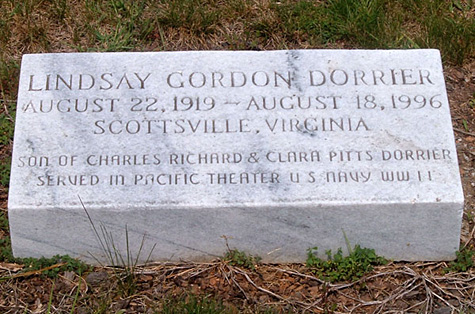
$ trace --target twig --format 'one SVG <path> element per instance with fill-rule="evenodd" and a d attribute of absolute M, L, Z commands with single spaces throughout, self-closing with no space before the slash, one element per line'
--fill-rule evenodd
<path fill-rule="evenodd" d="M 326 285 L 330 288 L 330 291 L 334 291 L 350 287 L 361 282 L 369 280 L 374 278 L 383 276 L 396 274 L 399 273 L 409 275 L 413 275 L 413 273 L 409 273 L 406 271 L 398 271 L 398 270 L 387 272 L 379 273 L 372 275 L 368 277 L 364 277 L 356 281 L 350 283 L 338 284 L 333 284 L 313 276 L 307 275 L 296 271 L 292 271 L 278 268 L 276 270 L 286 273 L 299 276 L 305 278 L 313 280 Z"/>
<path fill-rule="evenodd" d="M 475 136 L 475 133 L 468 132 L 461 129 L 455 128 L 453 128 L 454 131 L 467 135 L 471 136 Z"/>
<path fill-rule="evenodd" d="M 304 278 L 313 280 L 318 282 L 322 284 L 327 284 L 328 286 L 332 286 L 334 285 L 327 282 L 316 277 L 300 273 L 301 272 L 287 270 L 283 269 L 277 268 L 278 271 L 290 274 L 299 276 Z"/>
<path fill-rule="evenodd" d="M 423 300 L 422 301 L 415 304 L 403 310 L 406 312 L 408 312 L 413 309 L 416 308 L 421 305 L 427 302 L 427 299 Z"/>
<path fill-rule="evenodd" d="M 225 279 L 228 284 L 231 284 L 231 280 L 229 279 L 229 275 L 232 275 L 230 271 L 229 272 L 229 274 L 226 270 L 225 272 L 224 266 L 227 266 L 227 264 L 224 264 L 220 265 L 219 269 L 223 275 Z M 229 270 L 229 266 L 228 269 Z"/>
<path fill-rule="evenodd" d="M 436 288 L 446 295 L 447 295 L 453 298 L 458 299 L 456 296 L 449 292 L 444 290 L 441 286 L 437 283 L 432 282 L 431 280 L 424 275 L 424 280 L 428 282 L 434 286 Z M 444 302 L 446 302 L 445 300 Z"/>
<path fill-rule="evenodd" d="M 191 278 L 195 277 L 199 275 L 216 267 L 218 265 L 214 264 L 216 265 L 208 265 L 208 267 L 202 268 L 200 266 L 200 270 L 196 272 L 191 274 L 189 278 Z"/>
<path fill-rule="evenodd" d="M 232 277 L 232 269 L 230 269 L 231 273 L 231 279 L 232 281 L 238 288 L 243 294 L 247 300 L 251 300 L 251 299 L 248 295 L 235 279 L 233 275 Z M 229 264 L 228 267 L 229 269 Z"/>
<path fill-rule="evenodd" d="M 426 296 L 427 304 L 425 308 L 425 313 L 428 313 L 428 310 L 432 309 L 433 301 L 432 295 L 434 295 L 438 296 L 428 287 L 427 282 L 423 276 L 421 276 L 422 280 L 422 282 L 424 285 L 425 290 L 426 292 Z"/>

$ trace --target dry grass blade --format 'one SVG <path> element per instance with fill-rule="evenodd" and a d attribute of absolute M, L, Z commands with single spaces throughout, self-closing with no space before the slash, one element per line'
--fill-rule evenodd
<path fill-rule="evenodd" d="M 241 292 L 244 295 L 247 300 L 251 300 L 251 299 L 244 289 L 243 289 L 239 283 L 235 278 L 234 274 L 236 271 L 236 267 L 230 266 L 231 265 L 226 265 L 226 266 L 229 270 L 230 278 L 233 283 Z"/>
<path fill-rule="evenodd" d="M 465 131 L 461 129 L 457 128 L 453 128 L 454 131 L 467 135 L 471 136 L 475 136 L 475 133 Z"/>
<path fill-rule="evenodd" d="M 32 275 L 40 274 L 45 271 L 61 267 L 67 264 L 68 263 L 60 263 L 50 266 L 37 270 L 30 271 L 13 275 L 14 276 L 9 276 L 0 278 L 0 281 L 3 281 L 11 279 L 15 279 L 19 278 L 28 277 Z"/>
<path fill-rule="evenodd" d="M 273 292 L 258 286 L 252 280 L 247 273 L 235 267 L 232 267 L 232 271 L 237 273 L 243 275 L 250 284 L 254 287 L 260 291 L 264 292 L 274 297 L 279 300 L 288 302 L 288 299 L 285 298 Z"/>
<path fill-rule="evenodd" d="M 396 301 L 401 300 L 408 300 L 414 297 L 420 299 L 416 302 L 408 302 L 405 311 L 413 311 L 425 313 L 432 313 L 435 308 L 436 304 L 441 304 L 454 311 L 458 309 L 450 300 L 455 300 L 462 306 L 467 309 L 475 309 L 475 303 L 473 302 L 475 294 L 474 275 L 470 273 L 459 273 L 455 275 L 450 275 L 442 276 L 433 274 L 433 270 L 443 269 L 444 263 L 421 263 L 413 265 L 414 269 L 404 265 L 397 265 L 383 266 L 379 268 L 379 272 L 373 275 L 367 276 L 353 282 L 332 284 L 310 275 L 293 270 L 289 270 L 280 268 L 276 268 L 277 271 L 309 280 L 317 282 L 328 287 L 328 293 L 335 292 L 339 295 L 355 303 L 354 306 L 348 309 L 349 312 L 357 312 L 362 310 L 363 308 L 373 313 L 386 313 L 392 309 Z M 375 280 L 388 280 L 398 282 L 398 278 L 402 278 L 405 277 L 404 281 L 399 283 L 397 288 L 393 290 L 383 299 L 370 301 L 363 299 L 358 295 L 354 295 L 353 287 L 362 284 L 370 288 Z M 392 270 L 384 271 L 383 270 L 392 268 Z"/>
<path fill-rule="evenodd" d="M 278 268 L 275 270 L 293 275 L 295 275 L 308 279 L 313 280 L 322 284 L 326 284 L 331 287 L 334 286 L 334 285 L 318 278 L 317 277 L 305 274 L 295 271 L 292 270 L 292 271 L 279 268 Z"/>
<path fill-rule="evenodd" d="M 22 269 L 23 269 L 23 265 L 21 265 L 14 263 L 0 263 L 0 270 L 4 270 L 10 272 L 16 272 Z"/>
<path fill-rule="evenodd" d="M 388 303 L 402 298 L 407 295 L 411 293 L 422 285 L 422 283 L 416 284 L 417 278 L 412 278 L 404 282 L 404 283 L 400 288 L 395 290 L 394 293 L 393 293 L 383 300 L 381 301 L 368 302 L 364 302 L 360 305 L 364 306 L 379 304 L 375 312 L 376 313 L 382 313 Z"/>

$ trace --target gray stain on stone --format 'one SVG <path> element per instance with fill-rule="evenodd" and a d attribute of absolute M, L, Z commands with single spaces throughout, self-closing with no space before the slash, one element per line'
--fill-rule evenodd
<path fill-rule="evenodd" d="M 299 74 L 300 70 L 297 64 L 298 63 L 300 54 L 298 50 L 291 50 L 287 52 L 287 63 L 291 70 L 292 77 L 294 78 L 293 83 L 294 85 L 301 94 L 303 91 L 301 84 L 299 82 Z"/>

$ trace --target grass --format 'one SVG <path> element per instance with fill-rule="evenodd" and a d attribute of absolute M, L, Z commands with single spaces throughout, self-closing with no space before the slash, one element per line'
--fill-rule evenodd
<path fill-rule="evenodd" d="M 467 1 L 463 3 L 459 1 L 415 1 L 361 0 L 331 0 L 320 4 L 310 1 L 284 1 L 275 6 L 283 26 L 281 30 L 288 39 L 300 42 L 302 38 L 307 38 L 312 45 L 318 44 L 322 45 L 343 41 L 355 47 L 384 49 L 391 48 L 437 48 L 441 50 L 443 58 L 446 62 L 461 64 L 468 58 L 473 55 L 474 50 L 475 22 L 473 1 Z"/>
<path fill-rule="evenodd" d="M 18 85 L 19 66 L 17 62 L 13 60 L 8 60 L 3 57 L 0 52 L 0 147 L 8 147 L 12 144 L 14 131 L 14 124 L 16 112 L 16 96 Z M 0 185 L 6 188 L 8 187 L 10 174 L 11 160 L 10 154 L 0 154 Z M 3 28 L 0 22 L 0 30 Z M 0 43 L 0 50 L 1 52 L 2 46 Z M 2 31 L 0 31 L 0 38 L 1 38 Z"/>
<path fill-rule="evenodd" d="M 13 138 L 14 124 L 16 109 L 16 91 L 18 87 L 18 79 L 12 79 L 14 78 L 18 78 L 19 72 L 19 66 L 14 60 L 5 60 L 0 57 L 0 106 L 4 109 L 0 111 L 0 145 L 5 146 L 10 144 Z"/>
<path fill-rule="evenodd" d="M 402 8 L 407 14 L 406 20 L 412 19 L 412 23 L 419 25 L 420 32 L 413 35 L 413 40 L 417 47 L 426 48 L 432 47 L 440 49 L 442 54 L 443 58 L 457 64 L 462 64 L 466 58 L 473 56 L 474 50 L 475 23 L 474 12 L 475 8 L 473 0 L 465 1 L 456 0 L 454 1 L 445 1 L 441 0 L 431 1 L 419 1 L 405 0 Z"/>
<path fill-rule="evenodd" d="M 137 286 L 138 263 L 141 257 L 142 250 L 145 243 L 145 234 L 143 237 L 137 252 L 134 258 L 131 248 L 131 243 L 129 243 L 129 235 L 127 225 L 125 227 L 125 237 L 126 251 L 124 256 L 121 250 L 116 245 L 112 233 L 108 231 L 104 224 L 100 223 L 99 230 L 96 226 L 88 212 L 81 198 L 79 198 L 85 212 L 92 227 L 97 240 L 100 245 L 104 255 L 108 261 L 107 266 L 112 266 L 114 271 L 114 275 L 121 295 L 125 297 L 132 295 L 136 292 Z M 103 259 L 98 258 L 91 254 L 91 255 L 100 265 L 105 266 Z M 156 245 L 153 245 L 146 260 L 145 264 L 147 264 L 154 250 Z"/>
<path fill-rule="evenodd" d="M 163 302 L 163 306 L 160 313 L 167 314 L 182 314 L 180 313 L 209 314 L 232 313 L 231 309 L 227 308 L 221 301 L 211 298 L 204 296 L 198 296 L 191 294 L 186 295 L 178 298 L 168 298 Z"/>
<path fill-rule="evenodd" d="M 385 14 L 386 4 L 386 0 L 365 0 L 361 1 L 349 0 L 330 0 L 325 7 L 326 27 L 327 27 L 325 40 L 345 39 L 355 43 L 359 46 L 364 46 L 370 48 L 379 48 L 385 45 L 386 34 L 387 28 L 384 23 L 388 20 Z"/>
<path fill-rule="evenodd" d="M 217 6 L 218 4 L 212 1 L 205 1 L 205 2 L 198 0 L 172 0 L 170 1 L 163 1 L 163 9 L 160 10 L 156 20 L 162 27 L 182 28 L 196 35 L 205 34 L 209 34 L 213 32 L 219 24 L 221 11 Z"/>
<path fill-rule="evenodd" d="M 11 157 L 0 157 L 0 185 L 4 187 L 8 188 L 11 168 Z"/>
<path fill-rule="evenodd" d="M 145 5 L 146 1 L 118 0 L 101 1 L 93 0 L 86 1 L 84 18 L 87 22 L 85 36 L 89 36 L 89 47 L 81 46 L 82 51 L 90 50 L 105 51 L 127 51 L 137 47 L 138 43 L 146 39 L 152 31 L 153 27 L 152 20 L 144 16 Z"/>
<path fill-rule="evenodd" d="M 170 314 L 180 314 L 184 313 L 203 314 L 229 314 L 242 313 L 233 306 L 225 303 L 221 300 L 210 295 L 196 295 L 192 293 L 188 293 L 177 297 L 169 296 L 161 302 L 160 309 L 157 313 Z M 282 311 L 268 305 L 257 304 L 254 306 L 250 307 L 246 313 L 266 314 L 289 313 L 293 313 L 296 311 L 282 309 Z"/>
<path fill-rule="evenodd" d="M 186 41 L 207 46 L 212 49 L 218 46 L 236 49 L 252 49 L 297 47 L 322 48 L 339 46 L 342 41 L 354 48 L 439 48 L 446 62 L 461 64 L 474 53 L 473 39 L 475 24 L 473 0 L 398 1 L 380 0 L 331 0 L 323 2 L 286 0 L 278 1 L 261 1 L 239 0 L 226 1 L 210 0 L 205 1 L 191 0 L 149 1 L 115 0 L 100 1 L 89 0 L 73 5 L 70 0 L 41 1 L 37 0 L 19 1 L 2 1 L 0 8 L 4 13 L 0 19 L 0 44 L 9 60 L 18 61 L 14 47 L 22 46 L 21 51 L 50 51 L 58 45 L 57 40 L 51 33 L 51 29 L 60 29 L 62 46 L 74 51 L 117 51 L 169 49 L 191 49 L 182 43 Z"/>

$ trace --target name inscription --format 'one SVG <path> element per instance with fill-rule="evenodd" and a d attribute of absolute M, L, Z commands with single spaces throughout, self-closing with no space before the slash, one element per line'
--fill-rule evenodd
<path fill-rule="evenodd" d="M 218 187 L 224 203 L 255 197 L 248 194 L 255 189 L 264 195 L 285 193 L 298 200 L 309 194 L 314 198 L 345 199 L 342 191 L 362 186 L 379 191 L 375 197 L 391 198 L 396 188 L 417 198 L 419 189 L 431 189 L 434 184 L 443 182 L 457 162 L 450 134 L 442 130 L 429 130 L 427 125 L 435 125 L 448 116 L 449 110 L 441 70 L 430 62 L 419 62 L 391 52 L 397 57 L 393 63 L 384 58 L 375 61 L 365 57 L 369 52 L 354 52 L 356 58 L 348 59 L 350 52 L 340 53 L 295 51 L 281 52 L 270 54 L 250 54 L 247 63 L 232 62 L 232 53 L 214 52 L 205 56 L 198 53 L 194 63 L 168 54 L 147 55 L 149 62 L 128 62 L 128 54 L 88 54 L 75 56 L 55 55 L 36 56 L 44 67 L 23 66 L 18 111 L 24 133 L 30 125 L 35 125 L 35 134 L 14 154 L 13 171 L 23 175 L 26 183 L 37 193 L 50 189 L 88 189 L 92 191 L 100 186 L 126 189 L 124 198 L 144 189 L 151 192 L 166 191 L 166 199 L 174 199 L 171 193 L 178 185 L 185 188 L 178 190 L 188 196 Z M 67 67 L 69 58 L 77 58 L 82 61 Z M 237 188 L 242 197 L 228 197 Z M 223 62 L 214 62 L 213 55 Z"/>

